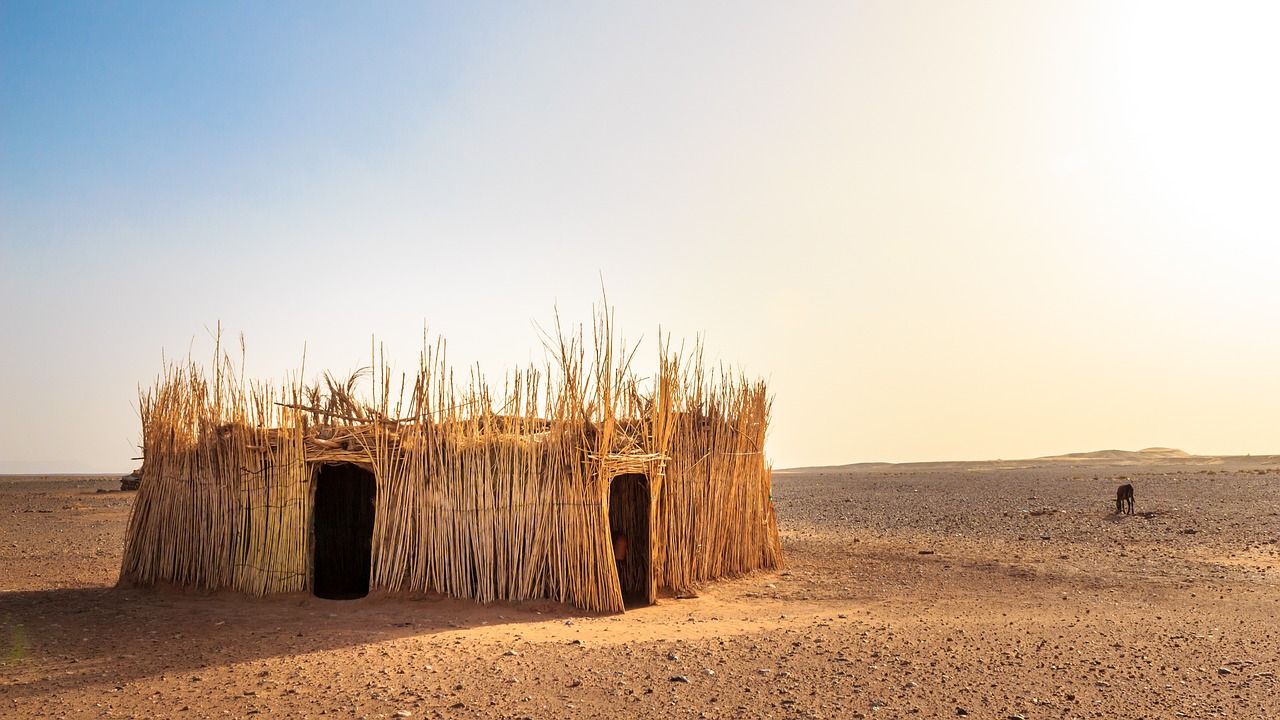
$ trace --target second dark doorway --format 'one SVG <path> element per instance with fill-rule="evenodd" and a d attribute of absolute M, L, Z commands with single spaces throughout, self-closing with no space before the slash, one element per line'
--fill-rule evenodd
<path fill-rule="evenodd" d="M 609 517 L 609 527 L 614 546 L 619 580 L 624 600 L 628 604 L 649 604 L 649 581 L 651 557 L 649 516 L 650 496 L 647 477 L 643 474 L 634 473 L 615 476 L 610 483 Z"/>

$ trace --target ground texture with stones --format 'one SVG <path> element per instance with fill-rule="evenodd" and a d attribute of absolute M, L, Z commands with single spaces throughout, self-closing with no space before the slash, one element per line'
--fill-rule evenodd
<path fill-rule="evenodd" d="M 132 492 L 119 492 L 119 478 L 0 477 L 0 717 L 244 718 L 249 716 L 390 718 L 745 717 L 897 718 L 932 717 L 1016 718 L 1280 717 L 1280 465 L 1257 461 L 1193 465 L 1000 467 L 993 463 L 775 473 L 774 496 L 788 566 L 785 570 L 711 583 L 692 599 L 665 598 L 621 615 L 591 615 L 551 602 L 483 606 L 437 596 L 378 596 L 343 602 L 296 595 L 256 599 L 234 595 L 115 587 Z M 1125 481 L 1137 488 L 1137 514 L 1114 515 L 1114 488 Z"/>

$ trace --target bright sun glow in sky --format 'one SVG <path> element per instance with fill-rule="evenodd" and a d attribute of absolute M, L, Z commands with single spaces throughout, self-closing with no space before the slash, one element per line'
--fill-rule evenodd
<path fill-rule="evenodd" d="M 776 398 L 768 451 L 777 467 L 869 461 L 1011 458 L 1110 448 L 1171 446 L 1198 453 L 1280 453 L 1280 94 L 1274 93 L 1280 12 L 1273 3 L 1071 2 L 594 3 L 408 4 L 158 3 L 3 2 L 0 14 L 0 472 L 128 471 L 138 438 L 136 388 L 153 382 L 165 357 L 212 356 L 208 327 L 246 336 L 248 375 L 279 379 L 298 368 L 305 343 L 308 373 L 366 366 L 373 335 L 402 369 L 415 365 L 424 326 L 446 338 L 456 367 L 479 363 L 496 381 L 510 367 L 544 360 L 534 323 L 589 321 L 603 279 L 621 331 L 652 357 L 658 326 L 681 339 L 704 333 L 709 359 L 768 379 Z"/>

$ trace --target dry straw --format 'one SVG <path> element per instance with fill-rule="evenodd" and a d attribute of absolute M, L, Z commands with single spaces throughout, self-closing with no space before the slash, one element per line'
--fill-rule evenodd
<path fill-rule="evenodd" d="M 328 375 L 320 385 L 247 383 L 218 343 L 211 379 L 195 362 L 172 364 L 140 400 L 144 455 L 143 478 L 129 523 L 121 579 L 136 584 L 168 583 L 206 589 L 230 588 L 256 595 L 312 589 L 314 478 L 325 463 L 352 463 L 372 472 L 376 483 L 370 586 L 390 591 L 433 591 L 483 602 L 549 598 L 593 611 L 622 611 L 627 592 L 653 601 L 662 587 L 686 593 L 707 580 L 779 567 L 783 559 L 770 494 L 770 469 L 763 454 L 770 403 L 764 383 L 704 367 L 699 346 L 686 354 L 661 343 L 653 378 L 642 381 L 630 370 L 635 353 L 615 340 L 610 312 L 601 312 L 594 323 L 590 358 L 582 329 L 546 335 L 552 362 L 509 373 L 500 395 L 474 370 L 461 381 L 446 364 L 443 342 L 425 346 L 415 376 L 395 381 L 384 358 L 371 364 L 372 400 L 356 398 L 363 371 L 342 382 Z M 615 559 L 611 532 L 629 534 L 633 551 Z"/>

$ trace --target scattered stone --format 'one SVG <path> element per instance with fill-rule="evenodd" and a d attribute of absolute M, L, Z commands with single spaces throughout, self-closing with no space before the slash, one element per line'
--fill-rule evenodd
<path fill-rule="evenodd" d="M 969 712 L 964 707 L 958 707 L 956 710 L 956 714 L 959 716 L 968 716 Z"/>
<path fill-rule="evenodd" d="M 690 683 L 689 679 L 683 675 L 678 675 L 670 678 L 671 682 L 684 683 Z"/>
<path fill-rule="evenodd" d="M 504 656 L 512 657 L 513 656 L 518 656 L 518 652 L 513 650 L 507 650 L 504 654 Z"/>
<path fill-rule="evenodd" d="M 923 555 L 931 555 L 935 554 L 935 551 L 930 549 L 926 549 L 928 550 L 922 550 L 918 551 L 918 554 Z"/>
<path fill-rule="evenodd" d="M 1233 670 L 1227 667 L 1219 667 L 1216 672 L 1220 675 L 1230 675 L 1235 674 Z"/>
<path fill-rule="evenodd" d="M 676 653 L 672 652 L 667 654 L 667 659 L 671 661 L 678 661 L 679 657 Z"/>
<path fill-rule="evenodd" d="M 703 670 L 703 673 L 708 676 L 713 676 L 715 675 L 715 671 L 709 668 Z"/>
<path fill-rule="evenodd" d="M 413 712 L 406 710 L 399 710 L 393 713 L 393 717 L 400 718 L 407 718 L 412 717 Z"/>

